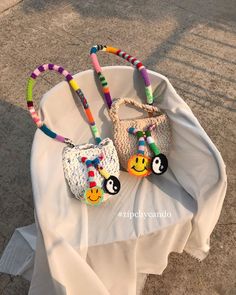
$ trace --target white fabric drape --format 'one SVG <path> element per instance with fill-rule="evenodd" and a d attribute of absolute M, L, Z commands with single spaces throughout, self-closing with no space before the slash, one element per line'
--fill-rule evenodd
<path fill-rule="evenodd" d="M 185 250 L 200 260 L 207 256 L 209 249 L 209 237 L 219 217 L 226 189 L 226 179 L 225 166 L 220 154 L 203 129 L 185 102 L 180 98 L 166 78 L 159 74 L 149 71 L 153 88 L 166 80 L 166 89 L 156 103 L 170 118 L 173 136 L 169 158 L 169 171 L 159 177 L 153 175 L 144 179 L 137 179 L 122 170 L 120 179 L 122 186 L 120 194 L 96 209 L 89 207 L 72 198 L 64 178 L 61 159 L 63 145 L 45 136 L 39 129 L 36 132 L 32 149 L 31 170 L 35 207 L 38 229 L 34 268 L 29 294 L 69 294 L 139 294 L 146 273 L 161 274 L 167 265 L 168 254 L 173 251 L 180 252 Z M 78 143 L 92 142 L 92 136 L 81 106 L 66 82 L 62 82 L 45 94 L 41 104 L 41 116 L 52 129 Z M 145 97 L 143 82 L 137 71 L 130 67 L 117 66 L 104 68 L 104 74 L 108 81 L 113 97 L 132 97 L 144 103 Z M 112 136 L 112 128 L 98 83 L 91 69 L 75 76 L 89 103 L 103 138 Z M 141 116 L 137 110 L 124 107 L 120 113 L 122 118 Z M 0 270 L 6 271 L 9 260 L 14 261 L 6 248 L 5 257 L 0 263 Z M 30 269 L 29 263 L 22 254 L 22 263 Z M 11 247 L 17 249 L 18 245 L 15 241 Z M 144 213 L 150 215 L 145 217 Z M 136 216 L 131 217 L 135 212 Z"/>

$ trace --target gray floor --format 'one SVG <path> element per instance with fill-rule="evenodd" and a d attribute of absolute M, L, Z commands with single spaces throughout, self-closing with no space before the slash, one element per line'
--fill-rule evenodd
<path fill-rule="evenodd" d="M 26 80 L 31 71 L 39 64 L 49 62 L 60 64 L 74 73 L 91 67 L 88 53 L 91 44 L 109 44 L 123 49 L 142 60 L 149 69 L 153 69 L 167 76 L 178 92 L 190 106 L 200 122 L 220 151 L 226 163 L 229 182 L 227 194 L 220 219 L 212 235 L 211 241 L 212 245 L 210 254 L 201 264 L 187 255 L 170 254 L 169 265 L 162 276 L 149 275 L 143 294 L 178 295 L 184 294 L 213 295 L 236 295 L 236 253 L 235 248 L 236 238 L 235 189 L 236 185 L 235 168 L 236 160 L 235 156 L 236 142 L 235 130 L 236 116 L 236 0 L 188 0 L 169 0 L 165 1 L 155 0 L 140 1 L 90 0 L 85 1 L 67 0 L 50 1 L 42 0 L 11 0 L 6 6 L 1 0 L 0 13 L 0 134 L 1 138 L 0 169 L 0 253 L 4 249 L 15 228 L 33 223 L 33 207 L 29 168 L 29 159 L 32 140 L 35 129 L 26 110 L 24 101 Z M 27 294 L 29 283 L 21 278 L 14 278 L 7 275 L 0 275 L 0 294 L 9 295 L 22 295 Z M 61 80 L 55 75 L 46 74 L 37 85 L 36 95 L 38 98 L 51 87 Z M 124 63 L 113 56 L 100 54 L 102 65 Z"/>

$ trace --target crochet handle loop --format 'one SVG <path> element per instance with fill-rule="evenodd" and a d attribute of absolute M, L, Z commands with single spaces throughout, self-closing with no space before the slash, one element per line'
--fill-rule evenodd
<path fill-rule="evenodd" d="M 125 52 L 113 47 L 111 47 L 104 45 L 95 45 L 91 48 L 90 53 L 90 55 L 94 69 L 98 75 L 100 81 L 103 89 L 104 97 L 107 103 L 109 109 L 111 107 L 112 101 L 109 87 L 105 77 L 103 76 L 102 71 L 102 70 L 98 61 L 97 54 L 98 51 L 103 51 L 114 54 L 121 57 L 129 62 L 135 66 L 140 72 L 144 81 L 145 85 L 145 91 L 148 105 L 153 103 L 153 96 L 151 84 L 149 77 L 149 76 L 145 67 L 139 60 L 134 57 L 133 57 Z"/>
<path fill-rule="evenodd" d="M 48 136 L 59 141 L 67 144 L 73 146 L 71 140 L 65 137 L 54 132 L 49 128 L 48 128 L 46 124 L 42 122 L 37 113 L 34 107 L 33 100 L 33 88 L 36 82 L 36 79 L 39 75 L 48 70 L 52 70 L 57 72 L 65 77 L 67 81 L 76 93 L 80 99 L 83 105 L 84 110 L 88 121 L 90 125 L 93 135 L 97 143 L 101 142 L 101 139 L 93 117 L 87 101 L 82 91 L 79 87 L 77 83 L 70 73 L 60 66 L 53 64 L 45 64 L 41 65 L 33 71 L 29 79 L 28 79 L 26 96 L 27 106 L 33 120 L 37 126 L 39 128 Z"/>
<path fill-rule="evenodd" d="M 123 104 L 127 105 L 131 105 L 137 108 L 147 112 L 150 114 L 156 113 L 160 110 L 156 107 L 152 105 L 149 105 L 137 102 L 136 100 L 129 98 L 117 98 L 119 99 L 114 99 L 113 102 L 111 109 L 109 110 L 109 114 L 113 122 L 117 122 L 120 121 L 118 112 L 121 105 Z"/>

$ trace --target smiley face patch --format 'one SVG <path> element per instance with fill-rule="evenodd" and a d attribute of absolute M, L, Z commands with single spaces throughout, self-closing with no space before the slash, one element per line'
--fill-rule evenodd
<path fill-rule="evenodd" d="M 151 173 L 150 162 L 151 164 L 151 159 L 148 157 L 141 154 L 136 154 L 131 157 L 128 162 L 128 166 L 127 169 L 130 174 L 135 176 L 144 177 L 150 174 Z"/>
<path fill-rule="evenodd" d="M 161 174 L 165 173 L 168 167 L 168 161 L 165 155 L 161 153 L 159 149 L 155 143 L 151 135 L 151 131 L 157 126 L 154 124 L 150 125 L 146 131 L 139 130 L 133 127 L 129 128 L 128 131 L 131 134 L 135 135 L 138 139 L 138 150 L 137 154 L 131 157 L 128 161 L 128 165 L 127 169 L 130 174 L 137 176 L 144 177 L 152 173 L 152 172 L 157 175 L 161 175 Z M 152 159 L 144 155 L 144 151 L 145 151 L 144 147 L 146 142 L 151 150 L 153 151 L 154 155 Z"/>
<path fill-rule="evenodd" d="M 99 204 L 103 201 L 103 197 L 104 193 L 103 190 L 99 187 L 97 186 L 93 186 L 95 187 L 89 188 L 85 191 L 84 196 L 85 203 L 89 205 L 96 206 L 101 205 Z"/>

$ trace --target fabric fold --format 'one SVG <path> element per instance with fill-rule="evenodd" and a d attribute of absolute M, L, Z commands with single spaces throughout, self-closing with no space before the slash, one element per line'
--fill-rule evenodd
<path fill-rule="evenodd" d="M 170 168 L 160 177 L 150 176 L 141 180 L 131 176 L 127 172 L 121 171 L 121 192 L 97 208 L 87 207 L 73 197 L 65 181 L 62 164 L 62 153 L 63 145 L 47 137 L 38 129 L 35 134 L 31 156 L 31 172 L 37 229 L 37 241 L 35 227 L 16 231 L 8 245 L 1 259 L 0 270 L 9 273 L 26 275 L 30 280 L 29 271 L 34 260 L 34 266 L 29 295 L 48 294 L 52 295 L 103 294 L 124 294 L 130 295 L 139 294 L 148 273 L 161 274 L 167 265 L 169 254 L 174 251 L 181 253 L 184 249 L 194 257 L 200 260 L 204 259 L 210 250 L 210 236 L 219 217 L 226 191 L 227 181 L 224 162 L 219 152 L 205 132 L 188 106 L 176 92 L 166 77 L 152 71 L 148 71 L 153 88 L 162 88 L 162 93 L 155 103 L 161 109 L 166 112 L 171 122 L 172 138 L 168 159 Z M 91 142 L 92 138 L 83 113 L 67 84 L 61 82 L 44 95 L 40 108 L 41 117 L 48 126 L 72 139 L 76 143 Z M 145 102 L 145 93 L 140 75 L 133 68 L 125 66 L 114 66 L 102 68 L 111 89 L 111 97 L 131 97 L 140 102 Z M 97 80 L 92 69 L 75 75 L 76 80 L 88 99 L 102 137 L 112 137 L 112 125 L 105 107 L 101 90 L 97 86 Z M 120 112 L 122 119 L 136 118 L 143 114 L 134 109 L 127 109 Z"/>

